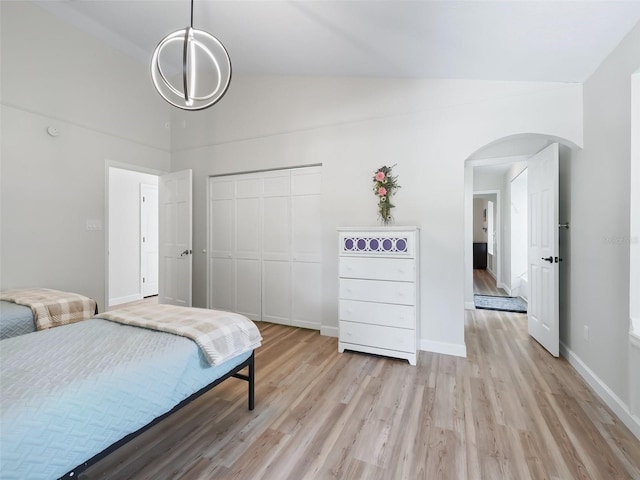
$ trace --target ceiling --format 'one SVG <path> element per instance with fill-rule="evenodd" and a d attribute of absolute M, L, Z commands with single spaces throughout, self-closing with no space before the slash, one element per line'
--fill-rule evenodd
<path fill-rule="evenodd" d="M 584 82 L 640 19 L 640 1 L 588 1 L 570 0 L 558 1 L 416 0 L 313 0 L 293 1 L 271 0 L 194 0 L 194 27 L 211 33 L 221 40 L 229 52 L 235 73 L 278 75 L 350 76 L 577 82 Z M 164 36 L 189 24 L 190 0 L 43 0 L 35 3 L 67 22 L 91 34 L 144 63 L 148 63 L 153 49 Z"/>

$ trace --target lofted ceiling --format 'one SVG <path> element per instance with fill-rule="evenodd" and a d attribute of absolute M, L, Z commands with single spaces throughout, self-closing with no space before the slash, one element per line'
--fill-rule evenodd
<path fill-rule="evenodd" d="M 540 0 L 536 1 L 442 0 L 311 0 L 293 1 L 271 0 L 194 0 L 194 27 L 208 31 L 221 40 L 229 52 L 235 73 L 278 75 L 351 76 L 533 81 L 584 82 L 640 19 L 640 0 L 620 1 Z M 189 25 L 190 0 L 43 0 L 34 3 L 72 25 L 91 34 L 144 63 L 148 63 L 153 49 L 164 35 Z"/>

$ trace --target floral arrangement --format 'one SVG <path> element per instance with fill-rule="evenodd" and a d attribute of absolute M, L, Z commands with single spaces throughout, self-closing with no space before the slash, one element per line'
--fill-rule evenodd
<path fill-rule="evenodd" d="M 390 198 L 394 190 L 401 188 L 397 183 L 397 176 L 392 176 L 392 169 L 395 165 L 391 166 L 382 166 L 374 173 L 373 180 L 373 189 L 374 193 L 378 198 L 378 211 L 383 223 L 387 224 L 392 220 L 391 209 L 395 206 L 391 203 Z"/>

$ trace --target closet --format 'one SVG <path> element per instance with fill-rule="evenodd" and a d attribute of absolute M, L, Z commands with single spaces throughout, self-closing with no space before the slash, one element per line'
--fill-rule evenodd
<path fill-rule="evenodd" d="M 208 199 L 208 303 L 211 308 L 238 312 L 252 319 L 316 329 L 321 329 L 321 255 L 320 206 L 321 166 L 213 177 L 209 178 Z"/>

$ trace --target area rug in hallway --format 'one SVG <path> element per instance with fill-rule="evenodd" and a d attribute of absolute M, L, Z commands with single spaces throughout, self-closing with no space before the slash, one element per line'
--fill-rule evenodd
<path fill-rule="evenodd" d="M 503 311 L 521 313 L 527 313 L 527 302 L 519 297 L 498 296 L 480 295 L 474 295 L 474 300 L 476 309 L 482 309 Z"/>

